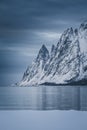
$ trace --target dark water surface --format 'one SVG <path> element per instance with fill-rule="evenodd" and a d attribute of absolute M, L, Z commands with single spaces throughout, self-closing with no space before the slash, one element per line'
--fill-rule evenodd
<path fill-rule="evenodd" d="M 87 111 L 87 86 L 40 86 L 36 87 L 0 87 L 0 110 L 15 110 L 19 109 L 24 110 L 22 109 L 37 110 L 72 110 L 83 111 Z"/>

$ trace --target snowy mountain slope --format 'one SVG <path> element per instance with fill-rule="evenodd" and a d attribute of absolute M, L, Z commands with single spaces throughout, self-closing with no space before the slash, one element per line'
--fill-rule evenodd
<path fill-rule="evenodd" d="M 24 73 L 22 81 L 21 80 L 20 85 L 27 85 L 28 81 L 29 82 L 33 85 L 33 84 L 37 84 L 38 80 L 37 82 L 37 78 L 39 80 L 43 72 L 43 69 L 46 63 L 49 58 L 49 52 L 45 46 L 46 45 L 42 45 L 41 49 L 40 49 L 38 54 L 36 58 L 33 62 L 31 66 L 32 67 L 28 67 L 25 73 Z"/>
<path fill-rule="evenodd" d="M 18 84 L 21 86 L 32 85 L 48 83 L 61 84 L 67 84 L 81 81 L 82 80 L 86 81 L 87 79 L 87 23 L 86 21 L 80 25 L 79 29 L 68 28 L 68 29 L 64 31 L 64 32 L 61 36 L 56 46 L 54 45 L 52 45 L 51 51 L 49 55 L 49 52 L 45 46 L 45 45 L 42 46 L 39 52 L 37 57 L 34 62 L 33 62 L 31 67 L 28 67 L 25 73 L 24 73 L 22 81 Z"/>

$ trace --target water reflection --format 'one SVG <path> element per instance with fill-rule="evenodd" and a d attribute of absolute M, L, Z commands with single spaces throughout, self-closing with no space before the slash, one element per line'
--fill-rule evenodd
<path fill-rule="evenodd" d="M 0 109 L 2 110 L 6 109 L 4 110 L 10 109 L 8 110 L 15 109 L 22 109 L 39 110 L 74 110 L 87 111 L 87 87 L 81 86 L 72 86 L 74 87 L 68 86 L 49 86 L 41 86 L 37 87 L 24 87 L 26 88 L 20 87 L 14 87 L 16 88 L 8 87 L 10 88 L 4 87 L 5 88 L 0 87 Z"/>

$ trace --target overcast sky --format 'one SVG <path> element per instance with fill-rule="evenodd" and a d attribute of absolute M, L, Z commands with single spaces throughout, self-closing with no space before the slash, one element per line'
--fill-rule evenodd
<path fill-rule="evenodd" d="M 46 44 L 48 48 L 50 48 L 51 44 L 55 44 L 57 43 L 60 36 L 63 31 L 70 27 L 78 28 L 81 22 L 82 22 L 87 19 L 87 0 L 0 0 L 0 81 L 0 85 L 8 85 L 12 83 L 20 80 L 22 76 L 22 74 L 28 65 L 36 55 L 42 44 Z"/>

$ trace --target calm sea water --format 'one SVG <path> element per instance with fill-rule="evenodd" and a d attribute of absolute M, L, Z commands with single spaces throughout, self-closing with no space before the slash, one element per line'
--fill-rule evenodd
<path fill-rule="evenodd" d="M 40 86 L 36 87 L 0 87 L 0 110 L 15 110 L 19 109 L 24 110 L 22 109 L 37 110 L 72 110 L 83 111 L 87 111 L 87 86 Z"/>

